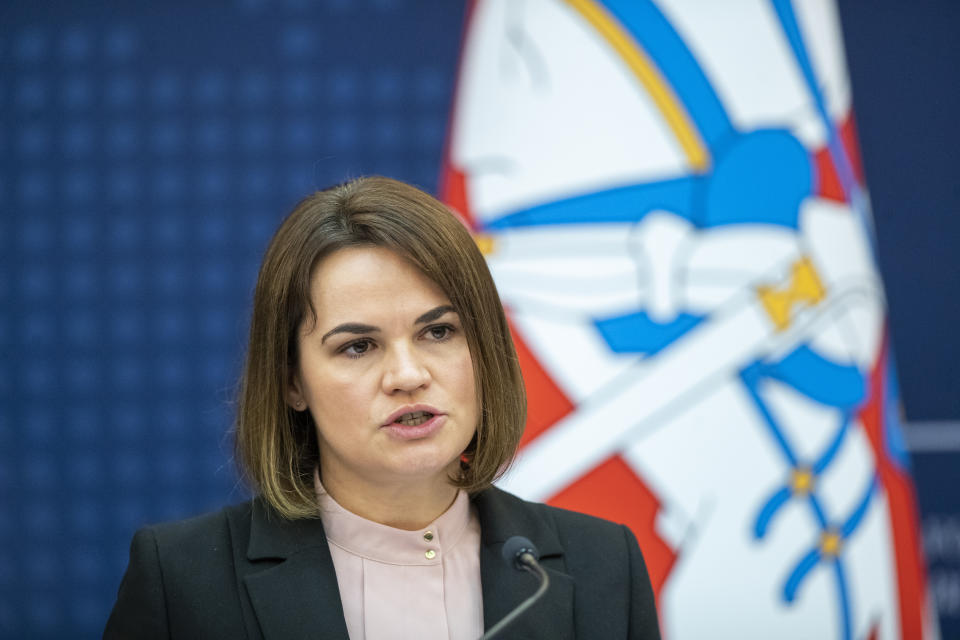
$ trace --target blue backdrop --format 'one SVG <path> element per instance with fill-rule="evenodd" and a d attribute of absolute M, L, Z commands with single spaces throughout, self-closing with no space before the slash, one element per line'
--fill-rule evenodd
<path fill-rule="evenodd" d="M 235 0 L 232 4 L 172 1 L 139 7 L 127 2 L 7 2 L 0 6 L 0 637 L 98 637 L 116 593 L 133 531 L 144 523 L 180 518 L 245 498 L 231 462 L 232 401 L 244 347 L 250 299 L 259 258 L 276 224 L 300 197 L 317 188 L 360 174 L 387 174 L 435 191 L 455 73 L 464 6 L 448 0 Z M 952 80 L 959 56 L 951 32 L 960 10 L 945 1 L 917 7 L 888 1 L 842 4 L 855 98 L 908 420 L 931 421 L 913 455 L 945 638 L 960 635 L 960 507 L 956 493 L 960 452 L 955 423 L 960 420 L 960 343 L 955 332 L 960 297 L 955 250 L 960 231 L 956 183 L 958 90 Z"/>

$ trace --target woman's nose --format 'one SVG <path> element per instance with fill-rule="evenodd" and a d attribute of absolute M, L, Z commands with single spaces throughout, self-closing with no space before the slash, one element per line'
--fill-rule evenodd
<path fill-rule="evenodd" d="M 398 345 L 391 348 L 389 355 L 385 362 L 385 368 L 383 376 L 383 390 L 390 395 L 397 392 L 410 392 L 426 386 L 430 380 L 430 373 L 418 357 L 412 346 L 408 345 Z"/>

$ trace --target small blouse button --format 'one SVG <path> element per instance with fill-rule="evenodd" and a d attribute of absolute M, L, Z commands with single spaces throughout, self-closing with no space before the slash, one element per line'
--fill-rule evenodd
<path fill-rule="evenodd" d="M 433 540 L 434 538 L 434 534 L 430 531 L 428 531 L 424 533 L 423 537 L 425 541 L 429 542 Z"/>
<path fill-rule="evenodd" d="M 428 549 L 425 553 L 425 557 L 428 559 L 434 559 L 436 555 L 436 552 L 432 549 Z"/>

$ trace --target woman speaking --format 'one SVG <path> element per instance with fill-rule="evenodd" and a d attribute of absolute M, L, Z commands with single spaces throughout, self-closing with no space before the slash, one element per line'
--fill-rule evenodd
<path fill-rule="evenodd" d="M 647 572 L 635 538 L 625 526 L 523 500 L 491 486 L 516 452 L 526 416 L 523 383 L 501 303 L 483 257 L 466 228 L 439 202 L 414 187 L 390 179 L 370 177 L 329 188 L 305 198 L 285 220 L 270 243 L 258 276 L 236 424 L 236 457 L 256 495 L 252 501 L 185 521 L 147 527 L 134 534 L 128 566 L 104 638 L 477 639 L 537 590 L 537 581 L 500 558 L 505 542 L 522 535 L 535 545 L 550 582 L 546 593 L 504 630 L 502 638 L 659 638 L 655 607 Z"/>

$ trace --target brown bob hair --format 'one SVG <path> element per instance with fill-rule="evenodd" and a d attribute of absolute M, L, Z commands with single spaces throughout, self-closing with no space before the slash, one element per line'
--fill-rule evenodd
<path fill-rule="evenodd" d="M 318 517 L 312 472 L 320 461 L 315 425 L 309 411 L 296 412 L 286 403 L 287 391 L 298 366 L 299 331 L 308 313 L 316 319 L 310 295 L 311 278 L 318 262 L 339 249 L 370 246 L 387 248 L 404 258 L 440 287 L 460 317 L 471 355 L 481 415 L 476 433 L 466 452 L 470 462 L 451 483 L 472 493 L 485 489 L 506 470 L 516 451 L 525 423 L 526 401 L 521 373 L 501 302 L 483 256 L 465 226 L 442 203 L 413 186 L 385 177 L 363 177 L 319 191 L 302 200 L 282 223 L 269 244 L 260 269 L 254 295 L 249 344 L 239 393 L 235 448 L 237 463 L 250 485 L 282 516 L 292 519 Z"/>

